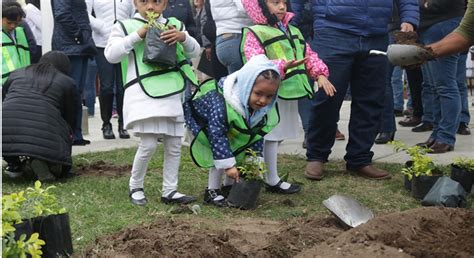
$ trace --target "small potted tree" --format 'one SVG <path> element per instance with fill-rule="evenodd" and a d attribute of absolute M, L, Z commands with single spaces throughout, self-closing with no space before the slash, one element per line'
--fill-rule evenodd
<path fill-rule="evenodd" d="M 57 201 L 56 197 L 49 192 L 55 187 L 53 185 L 43 189 L 40 181 L 36 181 L 34 187 L 29 187 L 24 191 L 6 196 L 2 198 L 7 204 L 10 200 L 16 200 L 17 204 L 8 206 L 15 207 L 15 218 L 17 223 L 14 224 L 15 230 L 13 231 L 25 232 L 25 240 L 29 233 L 32 232 L 31 236 L 36 239 L 39 237 L 44 245 L 41 251 L 41 256 L 44 257 L 70 256 L 73 251 L 70 227 L 68 214 L 65 209 L 61 207 Z M 6 214 L 11 214 L 9 210 L 5 210 Z M 2 206 L 2 213 L 4 211 Z"/>
<path fill-rule="evenodd" d="M 430 150 L 430 149 L 418 146 L 408 147 L 405 143 L 398 141 L 393 141 L 392 144 L 396 152 L 402 151 L 406 152 L 411 157 L 410 161 L 406 162 L 405 166 L 401 171 L 404 175 L 405 183 L 405 187 L 411 190 L 411 195 L 417 199 L 423 199 L 430 189 L 443 174 L 441 170 L 436 167 L 432 159 L 426 155 Z"/>
<path fill-rule="evenodd" d="M 257 206 L 257 200 L 260 193 L 263 182 L 263 175 L 265 172 L 265 164 L 262 159 L 258 157 L 256 152 L 250 149 L 246 150 L 248 157 L 237 167 L 241 175 L 240 182 L 234 183 L 230 191 L 229 195 L 227 199 L 227 203 L 230 207 L 234 207 L 247 210 L 248 209 L 255 209 Z"/>
<path fill-rule="evenodd" d="M 20 192 L 2 196 L 2 257 L 25 257 L 28 255 L 34 258 L 40 257 L 43 253 L 41 250 L 45 242 L 39 238 L 39 233 L 33 233 L 32 224 L 28 221 L 22 221 L 21 216 L 19 211 L 21 206 L 26 199 L 24 196 L 24 191 Z"/>
<path fill-rule="evenodd" d="M 474 159 L 470 159 L 463 157 L 457 157 L 451 165 L 451 178 L 456 181 L 460 183 L 468 194 L 470 193 L 472 189 L 472 185 L 474 184 Z"/>

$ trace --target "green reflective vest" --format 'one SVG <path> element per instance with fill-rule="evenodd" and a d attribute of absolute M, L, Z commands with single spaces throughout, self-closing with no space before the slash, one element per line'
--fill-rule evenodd
<path fill-rule="evenodd" d="M 135 63 L 135 67 L 137 78 L 127 81 L 128 57 L 121 61 L 122 75 L 125 89 L 126 88 L 138 82 L 140 86 L 147 95 L 153 98 L 161 98 L 170 96 L 182 92 L 185 88 L 185 78 L 195 85 L 198 84 L 196 76 L 193 71 L 184 54 L 183 46 L 177 42 L 177 66 L 173 67 L 147 64 L 143 63 L 143 57 L 145 40 L 143 40 L 134 44 L 134 48 L 132 51 Z M 119 21 L 126 36 L 127 35 L 144 26 L 145 21 L 138 19 L 128 19 L 130 20 Z M 183 27 L 181 22 L 175 18 L 171 17 L 167 19 L 166 25 L 172 25 L 181 31 Z"/>
<path fill-rule="evenodd" d="M 15 33 L 16 40 L 13 40 L 10 35 L 6 32 L 2 30 L 2 85 L 6 80 L 11 72 L 17 69 L 30 65 L 30 59 L 29 46 L 23 27 L 16 27 L 14 35 Z"/>
<path fill-rule="evenodd" d="M 306 47 L 304 39 L 300 31 L 295 27 L 291 25 L 288 25 L 288 35 L 279 29 L 265 25 L 255 25 L 247 28 L 243 28 L 243 34 L 240 48 L 244 64 L 247 62 L 244 51 L 244 45 L 246 41 L 246 36 L 248 32 L 253 33 L 265 50 L 265 54 L 269 59 L 300 60 L 304 58 Z M 313 88 L 309 83 L 309 79 L 306 72 L 304 63 L 301 65 L 290 69 L 286 71 L 285 78 L 282 82 L 277 95 L 282 99 L 291 100 L 306 97 L 312 98 L 314 92 Z"/>
<path fill-rule="evenodd" d="M 279 120 L 279 115 L 276 105 L 263 117 L 262 121 L 252 128 L 248 125 L 243 116 L 238 113 L 226 102 L 226 113 L 228 129 L 227 136 L 231 150 L 237 162 L 243 160 L 245 156 L 245 150 L 251 146 L 251 145 L 260 140 L 278 124 Z M 192 141 L 190 149 L 193 161 L 200 167 L 209 168 L 214 166 L 214 160 L 210 144 L 207 135 L 207 126 L 199 117 L 195 110 L 193 110 L 193 104 L 190 103 L 193 118 L 200 124 L 202 128 Z M 200 85 L 197 91 L 191 100 L 198 99 L 207 93 L 212 90 L 218 90 L 221 94 L 221 90 L 217 85 L 215 80 L 207 80 Z"/>

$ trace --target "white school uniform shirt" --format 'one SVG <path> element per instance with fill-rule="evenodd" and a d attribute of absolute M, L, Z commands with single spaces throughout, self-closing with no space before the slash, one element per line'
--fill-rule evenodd
<path fill-rule="evenodd" d="M 182 93 L 162 98 L 151 98 L 145 94 L 137 82 L 126 89 L 124 95 L 124 102 L 123 111 L 124 125 L 126 129 L 133 129 L 134 123 L 149 119 L 160 118 L 170 118 L 166 121 L 174 121 L 182 123 L 184 122 L 182 103 Z M 118 63 L 127 56 L 129 59 L 127 73 L 127 81 L 137 78 L 134 59 L 132 51 L 134 44 L 144 39 L 140 38 L 137 32 L 130 33 L 126 37 L 121 26 L 118 22 L 113 27 L 104 52 L 106 59 L 111 63 Z M 198 56 L 200 52 L 200 46 L 196 40 L 188 34 L 183 24 L 183 31 L 186 35 L 185 41 L 181 43 L 183 47 L 185 56 L 190 59 Z M 168 20 L 161 15 L 157 22 L 164 23 Z M 145 20 L 139 13 L 135 13 L 134 18 Z"/>

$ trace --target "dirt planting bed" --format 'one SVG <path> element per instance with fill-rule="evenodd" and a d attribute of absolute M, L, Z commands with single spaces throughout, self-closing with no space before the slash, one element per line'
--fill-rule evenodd
<path fill-rule="evenodd" d="M 260 257 L 355 257 L 371 257 L 376 256 L 399 257 L 474 257 L 474 211 L 462 209 L 419 208 L 411 210 L 378 216 L 364 225 L 348 230 L 333 217 L 300 218 L 283 221 L 276 221 L 248 218 L 228 220 L 226 221 L 208 220 L 194 216 L 184 219 L 163 218 L 150 225 L 137 226 L 97 239 L 93 246 L 86 249 L 81 255 L 103 257 L 171 257 L 175 256 L 186 257 L 241 257 L 245 256 Z"/>
<path fill-rule="evenodd" d="M 126 165 L 116 165 L 112 163 L 101 161 L 97 161 L 89 164 L 84 165 L 82 164 L 77 166 L 74 170 L 75 174 L 79 176 L 96 176 L 113 177 L 117 177 L 125 175 L 129 175 L 132 167 L 130 164 Z"/>

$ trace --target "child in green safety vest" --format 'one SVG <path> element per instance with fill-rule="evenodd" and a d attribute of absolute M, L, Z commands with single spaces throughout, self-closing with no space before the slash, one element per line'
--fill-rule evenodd
<path fill-rule="evenodd" d="M 123 115 L 125 129 L 129 129 L 141 139 L 134 159 L 129 184 L 129 196 L 132 203 L 136 205 L 145 205 L 147 201 L 145 197 L 144 186 L 144 181 L 148 163 L 156 149 L 159 137 L 163 137 L 164 152 L 163 175 L 163 184 L 161 194 L 161 201 L 165 203 L 179 203 L 183 204 L 194 202 L 196 198 L 178 192 L 178 173 L 181 155 L 181 141 L 184 134 L 184 115 L 182 103 L 186 82 L 196 83 L 196 79 L 186 59 L 190 59 L 198 56 L 200 52 L 200 47 L 196 40 L 188 34 L 182 22 L 172 17 L 164 18 L 162 14 L 167 5 L 168 0 L 133 0 L 137 12 L 132 19 L 118 21 L 112 29 L 104 54 L 109 63 L 121 63 L 125 90 L 124 94 Z M 148 30 L 147 19 L 147 12 L 153 12 L 157 14 L 157 23 L 166 25 L 167 30 L 161 32 L 160 39 L 170 45 L 176 44 L 176 51 L 177 63 L 173 65 L 156 65 L 143 62 L 145 39 Z"/>
<path fill-rule="evenodd" d="M 25 16 L 25 14 L 19 3 L 15 1 L 4 1 L 2 4 L 2 86 L 12 71 L 30 65 L 30 59 L 29 46 L 25 32 L 25 30 L 21 27 L 19 25 Z"/>
<path fill-rule="evenodd" d="M 300 31 L 289 23 L 294 14 L 287 12 L 286 0 L 242 0 L 242 4 L 255 25 L 244 29 L 241 47 L 241 53 L 244 62 L 255 55 L 264 54 L 270 59 L 274 61 L 280 69 L 284 70 L 282 77 L 283 81 L 278 93 L 278 104 L 280 116 L 280 123 L 271 133 L 265 136 L 264 151 L 264 157 L 267 167 L 266 180 L 269 185 L 279 186 L 279 193 L 286 194 L 294 193 L 289 183 L 284 182 L 279 178 L 277 170 L 277 156 L 279 144 L 286 139 L 296 138 L 299 130 L 298 109 L 298 99 L 305 98 L 312 98 L 314 93 L 313 87 L 309 82 L 309 76 L 330 96 L 334 96 L 335 88 L 327 79 L 329 72 L 327 67 L 324 63 L 305 41 Z M 289 61 L 297 64 L 290 68 L 284 67 Z"/>
<path fill-rule="evenodd" d="M 204 195 L 204 203 L 221 207 L 226 205 L 225 192 L 234 181 L 239 179 L 239 172 L 236 167 L 238 162 L 245 158 L 245 150 L 249 148 L 253 150 L 261 156 L 263 145 L 263 136 L 274 128 L 278 123 L 279 119 L 277 109 L 275 105 L 278 89 L 281 81 L 278 68 L 264 55 L 256 55 L 239 70 L 222 79 L 217 83 L 213 80 L 208 80 L 201 84 L 191 99 L 184 103 L 186 124 L 195 137 L 191 145 L 191 154 L 194 161 L 198 166 L 210 168 L 208 185 Z M 225 171 L 226 175 L 224 185 L 221 190 L 222 178 Z"/>

